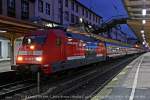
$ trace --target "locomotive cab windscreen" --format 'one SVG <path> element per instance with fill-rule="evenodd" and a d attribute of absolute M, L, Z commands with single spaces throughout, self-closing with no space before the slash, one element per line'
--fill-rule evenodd
<path fill-rule="evenodd" d="M 44 44 L 45 40 L 46 40 L 46 36 L 44 35 L 39 35 L 35 36 L 37 35 L 33 35 L 31 36 L 25 36 L 23 40 L 23 43 L 21 44 L 26 45 L 38 44 L 42 44 L 40 45 Z"/>

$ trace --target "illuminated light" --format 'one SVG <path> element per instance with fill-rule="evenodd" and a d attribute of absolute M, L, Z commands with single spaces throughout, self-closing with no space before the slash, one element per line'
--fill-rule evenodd
<path fill-rule="evenodd" d="M 142 37 L 145 37 L 145 34 L 142 34 Z"/>
<path fill-rule="evenodd" d="M 83 19 L 81 17 L 80 20 L 81 24 L 83 21 Z"/>
<path fill-rule="evenodd" d="M 52 26 L 56 27 L 60 25 L 58 25 L 53 23 Z"/>
<path fill-rule="evenodd" d="M 84 46 L 86 46 L 85 42 L 83 45 Z"/>
<path fill-rule="evenodd" d="M 142 20 L 142 24 L 146 24 L 146 20 Z"/>
<path fill-rule="evenodd" d="M 48 27 L 52 27 L 54 26 L 50 23 L 44 25 Z"/>
<path fill-rule="evenodd" d="M 23 59 L 23 57 L 19 56 L 17 58 L 18 61 L 22 61 Z"/>
<path fill-rule="evenodd" d="M 28 40 L 28 44 L 31 44 L 31 39 L 29 38 Z"/>
<path fill-rule="evenodd" d="M 90 28 L 92 28 L 92 26 L 90 25 L 87 26 Z"/>
<path fill-rule="evenodd" d="M 144 33 L 144 30 L 141 30 L 141 33 Z"/>
<path fill-rule="evenodd" d="M 147 44 L 146 43 L 146 41 L 143 41 L 143 45 Z"/>
<path fill-rule="evenodd" d="M 42 61 L 42 57 L 36 57 L 36 61 L 41 62 Z"/>
<path fill-rule="evenodd" d="M 138 48 L 140 46 L 136 44 L 135 47 Z"/>
<path fill-rule="evenodd" d="M 72 39 L 68 39 L 68 41 L 72 41 Z"/>
<path fill-rule="evenodd" d="M 0 33 L 6 33 L 8 31 L 0 30 Z"/>
<path fill-rule="evenodd" d="M 142 9 L 142 15 L 145 16 L 146 14 L 146 9 Z"/>
<path fill-rule="evenodd" d="M 119 50 L 121 48 L 118 47 L 117 49 Z"/>
<path fill-rule="evenodd" d="M 32 44 L 30 47 L 31 50 L 34 50 L 35 48 L 34 44 L 33 46 Z"/>

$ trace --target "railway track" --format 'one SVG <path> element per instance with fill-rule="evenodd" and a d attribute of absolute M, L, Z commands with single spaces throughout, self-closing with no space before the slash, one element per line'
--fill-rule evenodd
<path fill-rule="evenodd" d="M 22 91 L 24 91 L 31 88 L 36 86 L 36 83 L 32 80 L 22 80 L 24 81 L 19 81 L 12 83 L 7 84 L 0 86 L 0 99 L 4 99 L 5 97 L 10 96 L 14 94 L 18 93 Z"/>
<path fill-rule="evenodd" d="M 28 98 L 25 99 L 28 100 L 33 100 L 38 98 L 38 100 L 42 100 L 44 98 L 45 100 L 54 99 L 65 99 L 63 100 L 69 99 L 73 99 L 78 98 L 83 99 L 87 99 L 87 100 L 91 98 L 97 92 L 93 89 L 94 92 L 90 93 L 82 94 L 81 94 L 77 91 L 82 90 L 86 90 L 84 89 L 91 85 L 92 85 L 93 82 L 97 84 L 94 85 L 100 85 L 99 89 L 97 91 L 104 87 L 107 83 L 119 73 L 125 66 L 122 65 L 125 65 L 131 61 L 136 57 L 134 56 L 135 57 L 130 57 L 130 58 L 116 64 L 109 68 L 104 70 L 100 69 L 97 69 L 85 74 L 81 75 L 81 76 L 66 82 L 58 85 L 58 86 L 51 88 L 48 91 L 41 94 L 40 95 L 32 96 Z M 80 96 L 82 95 L 85 95 L 81 97 Z M 124 67 L 119 67 L 122 66 Z M 87 97 L 86 94 L 88 95 Z"/>
<path fill-rule="evenodd" d="M 1 72 L 0 75 L 0 80 L 2 80 L 4 81 L 0 81 L 0 85 L 2 85 L 15 81 L 19 79 L 20 78 L 16 77 L 16 71 L 9 71 L 5 72 Z"/>

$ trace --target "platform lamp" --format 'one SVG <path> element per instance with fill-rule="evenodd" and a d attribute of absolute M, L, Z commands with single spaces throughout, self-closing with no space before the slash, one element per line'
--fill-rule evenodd
<path fill-rule="evenodd" d="M 147 12 L 148 11 L 144 8 L 143 10 L 142 8 L 142 15 L 145 16 L 146 16 Z"/>
<path fill-rule="evenodd" d="M 142 34 L 142 37 L 145 38 L 145 34 Z"/>
<path fill-rule="evenodd" d="M 143 34 L 141 34 L 143 38 L 143 45 L 145 45 L 149 46 L 146 41 L 146 38 L 144 32 L 145 34 L 144 28 L 144 24 L 145 26 L 146 22 L 145 18 L 147 14 L 146 4 L 146 0 L 143 0 L 143 4 L 142 15 L 143 16 L 142 21 L 142 28 L 141 33 Z"/>
<path fill-rule="evenodd" d="M 145 23 L 146 25 L 146 20 L 144 18 L 142 21 L 143 26 Z"/>
<path fill-rule="evenodd" d="M 143 35 L 145 31 L 142 29 L 141 32 Z"/>
<path fill-rule="evenodd" d="M 146 2 L 145 2 L 146 0 L 143 0 L 143 5 L 142 14 L 143 18 L 142 21 L 142 25 L 146 24 L 145 16 L 147 15 L 147 11 L 145 3 L 146 4 Z M 144 27 L 144 26 L 143 25 L 143 27 Z"/>
<path fill-rule="evenodd" d="M 2 30 L 0 30 L 0 33 L 6 33 L 8 31 Z"/>
<path fill-rule="evenodd" d="M 147 42 L 143 41 L 143 45 L 147 44 L 145 43 Z"/>

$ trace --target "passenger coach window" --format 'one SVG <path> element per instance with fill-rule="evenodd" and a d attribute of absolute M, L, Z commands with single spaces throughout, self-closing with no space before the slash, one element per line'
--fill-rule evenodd
<path fill-rule="evenodd" d="M 68 33 L 65 34 L 69 37 L 72 37 L 72 35 Z"/>

